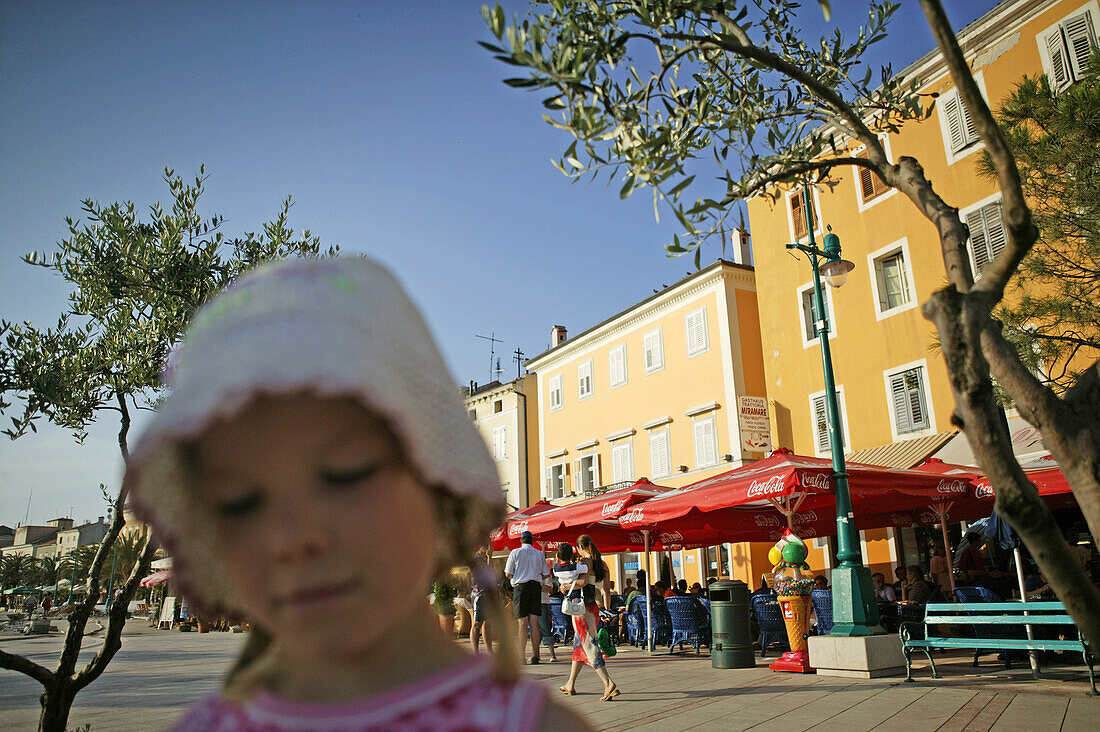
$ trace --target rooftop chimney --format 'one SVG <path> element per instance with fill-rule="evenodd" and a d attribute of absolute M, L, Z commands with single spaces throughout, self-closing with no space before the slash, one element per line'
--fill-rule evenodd
<path fill-rule="evenodd" d="M 556 325 L 552 327 L 551 340 L 551 347 L 556 347 L 567 340 L 567 332 L 565 327 L 560 325 Z"/>
<path fill-rule="evenodd" d="M 749 233 L 742 229 L 733 229 L 731 236 L 731 240 L 732 258 L 735 263 L 748 266 L 753 264 L 752 260 L 751 241 Z"/>

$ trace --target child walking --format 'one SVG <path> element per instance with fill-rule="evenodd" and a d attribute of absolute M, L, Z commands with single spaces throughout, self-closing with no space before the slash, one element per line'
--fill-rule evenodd
<path fill-rule="evenodd" d="M 459 565 L 485 571 L 473 556 L 503 515 L 502 495 L 494 466 L 418 311 L 394 278 L 374 261 L 358 258 L 287 262 L 262 266 L 200 309 L 172 360 L 166 380 L 171 392 L 136 444 L 123 481 L 134 504 L 172 554 L 183 592 L 201 613 L 251 619 L 254 631 L 219 692 L 196 703 L 177 726 L 177 730 L 382 729 L 526 730 L 588 728 L 574 713 L 548 702 L 541 686 L 520 679 L 515 652 L 507 646 L 490 659 L 471 656 L 443 633 L 425 598 L 432 583 Z M 488 593 L 499 627 L 503 627 L 500 593 Z"/>

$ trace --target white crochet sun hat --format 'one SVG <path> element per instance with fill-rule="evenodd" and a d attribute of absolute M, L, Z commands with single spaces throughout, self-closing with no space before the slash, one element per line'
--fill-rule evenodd
<path fill-rule="evenodd" d="M 193 440 L 215 421 L 234 415 L 258 395 L 309 391 L 321 396 L 353 396 L 388 423 L 411 466 L 423 483 L 471 500 L 485 509 L 468 514 L 478 525 L 465 527 L 466 532 L 487 537 L 504 512 L 504 501 L 496 470 L 484 442 L 467 415 L 460 394 L 421 315 L 395 278 L 379 264 L 365 257 L 286 261 L 261 266 L 241 279 L 198 311 L 181 344 L 170 358 L 165 380 L 170 392 L 140 436 L 130 456 L 124 480 L 138 514 L 153 525 L 158 537 L 173 554 L 175 570 L 188 597 L 211 612 L 238 613 L 204 520 L 186 483 L 188 471 L 181 461 L 180 443 Z"/>

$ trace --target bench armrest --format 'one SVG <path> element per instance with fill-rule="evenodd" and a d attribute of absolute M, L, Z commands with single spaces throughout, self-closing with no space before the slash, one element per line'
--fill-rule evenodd
<path fill-rule="evenodd" d="M 915 621 L 902 621 L 899 625 L 899 631 L 898 629 L 899 637 L 903 644 L 910 640 L 910 627 L 923 627 L 924 623 Z"/>

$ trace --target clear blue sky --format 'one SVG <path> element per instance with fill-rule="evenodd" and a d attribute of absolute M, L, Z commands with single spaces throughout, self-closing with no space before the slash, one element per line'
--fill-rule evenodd
<path fill-rule="evenodd" d="M 367 252 L 392 266 L 422 306 L 458 382 L 488 381 L 489 349 L 475 334 L 497 333 L 506 378 L 517 373 L 509 355 L 519 346 L 529 358 L 547 348 L 553 323 L 578 333 L 692 270 L 689 259 L 668 260 L 662 247 L 675 231 L 669 221 L 655 225 L 648 194 L 620 202 L 617 186 L 571 184 L 548 164 L 569 144 L 565 135 L 542 122 L 540 98 L 500 83 L 514 73 L 475 44 L 490 38 L 479 16 L 479 1 L 437 0 L 416 2 L 158 2 L 48 3 L 0 2 L 0 318 L 51 325 L 65 306 L 65 283 L 17 259 L 30 250 L 49 251 L 66 233 L 64 218 L 79 216 L 81 199 L 131 200 L 142 210 L 168 195 L 160 176 L 165 165 L 191 177 L 204 162 L 209 173 L 203 211 L 225 215 L 227 233 L 257 230 L 293 194 L 292 226 L 309 229 L 346 252 Z M 120 470 L 115 424 L 105 419 L 80 446 L 67 433 L 42 425 L 38 434 L 0 443 L 0 524 L 16 525 L 28 510 L 32 524 L 71 512 L 78 520 L 106 513 L 97 485 L 117 487 Z M 873 62 L 901 69 L 933 46 L 916 2 L 905 3 Z M 958 29 L 996 3 L 990 0 L 947 0 Z M 834 22 L 849 31 L 864 19 L 863 2 L 834 2 Z M 815 34 L 826 30 L 815 1 L 805 0 L 804 17 Z M 509 15 L 527 4 L 508 2 Z"/>

